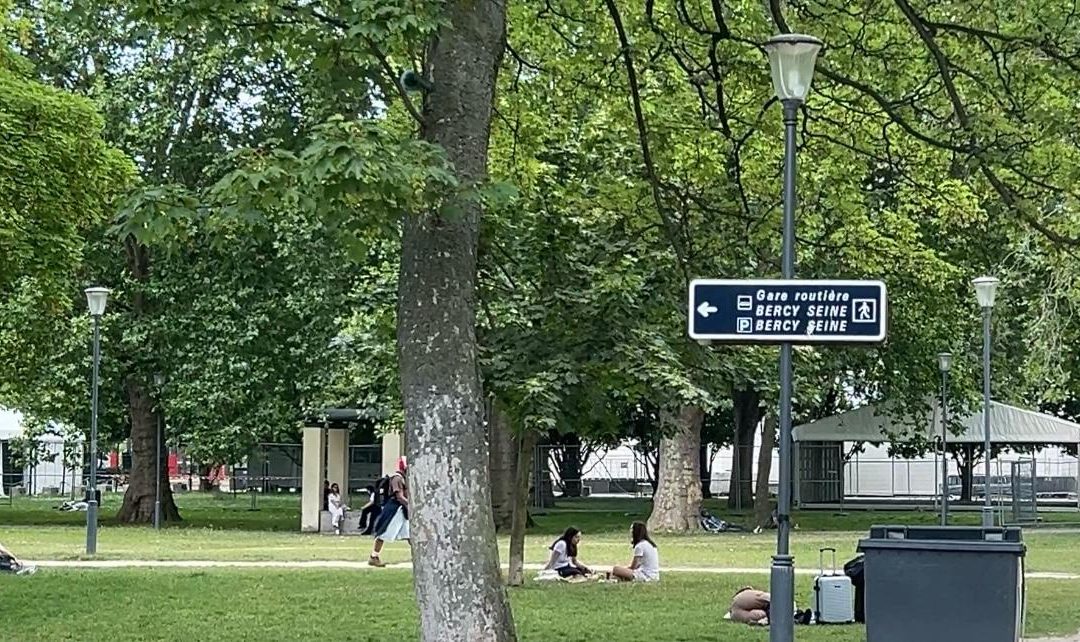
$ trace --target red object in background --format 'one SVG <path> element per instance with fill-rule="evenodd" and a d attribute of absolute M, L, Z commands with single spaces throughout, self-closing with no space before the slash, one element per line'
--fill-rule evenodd
<path fill-rule="evenodd" d="M 119 453 L 115 451 L 110 451 L 108 455 L 108 467 L 111 469 L 115 469 L 119 468 Z"/>
<path fill-rule="evenodd" d="M 168 474 L 170 477 L 179 476 L 179 464 L 177 454 L 171 451 L 168 454 Z"/>

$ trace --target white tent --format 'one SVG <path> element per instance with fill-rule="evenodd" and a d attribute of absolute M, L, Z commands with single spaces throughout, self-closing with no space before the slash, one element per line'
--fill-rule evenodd
<path fill-rule="evenodd" d="M 792 435 L 798 452 L 801 443 L 868 442 L 872 443 L 897 442 L 920 436 L 930 441 L 942 433 L 942 424 L 939 405 L 935 402 L 931 408 L 916 417 L 898 410 L 889 412 L 897 406 L 887 403 L 869 405 L 817 421 L 795 427 Z M 990 411 L 991 442 L 998 444 L 1019 444 L 1076 445 L 1080 453 L 1080 425 L 1057 417 L 997 402 L 991 402 Z M 947 438 L 950 443 L 971 443 L 980 444 L 984 442 L 983 413 L 981 409 L 961 420 L 962 431 L 958 434 L 949 431 Z M 1080 460 L 1077 462 L 1077 486 L 1080 487 Z M 796 477 L 800 474 L 799 466 L 795 466 Z M 797 493 L 800 485 L 797 478 L 795 486 Z"/>
<path fill-rule="evenodd" d="M 941 419 L 937 404 L 920 417 L 911 417 L 889 412 L 889 404 L 873 404 L 793 428 L 793 439 L 797 442 L 876 442 L 901 441 L 921 434 L 925 439 L 941 434 Z M 991 441 L 1001 444 L 1080 444 L 1080 425 L 1049 415 L 993 401 L 990 410 Z M 962 420 L 963 431 L 959 434 L 948 433 L 948 441 L 952 443 L 980 443 L 984 442 L 983 414 L 982 409 Z"/>
<path fill-rule="evenodd" d="M 42 461 L 22 471 L 22 483 L 37 493 L 48 487 L 60 488 L 73 483 L 79 473 L 78 467 L 65 467 L 63 460 L 63 452 L 65 437 L 50 433 L 45 433 L 36 438 L 41 450 L 49 455 L 51 460 Z M 0 408 L 0 447 L 7 446 L 9 442 L 24 435 L 23 416 L 19 412 Z M 6 490 L 4 480 L 7 479 L 4 468 L 4 458 L 0 455 L 0 496 L 4 496 Z"/>

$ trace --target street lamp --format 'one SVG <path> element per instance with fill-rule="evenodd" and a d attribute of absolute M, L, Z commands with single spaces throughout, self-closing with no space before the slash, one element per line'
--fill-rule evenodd
<path fill-rule="evenodd" d="M 162 401 L 165 378 L 163 374 L 159 373 L 154 373 L 154 381 L 158 397 L 157 428 L 156 442 L 155 469 L 155 495 L 154 518 L 154 529 L 160 529 L 161 515 L 161 469 L 162 447 L 163 419 L 163 405 Z"/>
<path fill-rule="evenodd" d="M 941 417 L 942 429 L 941 436 L 942 470 L 941 525 L 947 527 L 948 519 L 948 499 L 949 495 L 948 476 L 947 442 L 948 406 L 948 377 L 951 367 L 952 357 L 951 353 L 943 352 L 938 354 L 938 364 L 941 375 Z"/>
<path fill-rule="evenodd" d="M 784 34 L 775 36 L 764 45 L 769 59 L 774 90 L 783 107 L 783 120 L 785 127 L 785 151 L 783 197 L 782 278 L 793 279 L 795 275 L 796 136 L 797 109 L 805 102 L 812 80 L 816 58 L 823 44 L 819 39 L 806 35 Z M 792 343 L 782 343 L 780 356 L 779 475 L 777 550 L 772 559 L 770 578 L 772 603 L 779 606 L 770 613 L 770 642 L 790 642 L 794 640 L 794 559 L 790 554 L 790 519 L 792 484 Z"/>
<path fill-rule="evenodd" d="M 89 312 L 93 319 L 93 346 L 91 431 L 90 454 L 90 487 L 87 498 L 87 518 L 86 551 L 87 555 L 96 554 L 98 501 L 97 497 L 97 455 L 99 370 L 100 358 L 100 320 L 105 310 L 110 289 L 102 287 L 90 287 L 85 290 Z"/>
<path fill-rule="evenodd" d="M 991 313 L 994 306 L 996 291 L 999 281 L 996 277 L 984 276 L 972 280 L 979 306 L 982 310 L 983 324 L 983 388 L 984 398 L 983 415 L 985 472 L 984 487 L 984 505 L 982 513 L 982 524 L 984 528 L 992 527 L 994 522 L 991 495 L 991 438 L 990 419 L 991 397 Z"/>

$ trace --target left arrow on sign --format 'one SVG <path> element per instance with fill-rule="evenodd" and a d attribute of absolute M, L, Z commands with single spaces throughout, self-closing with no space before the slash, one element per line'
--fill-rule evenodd
<path fill-rule="evenodd" d="M 708 318 L 712 314 L 718 312 L 718 308 L 709 304 L 708 302 L 703 302 L 697 307 L 697 311 L 701 317 Z"/>

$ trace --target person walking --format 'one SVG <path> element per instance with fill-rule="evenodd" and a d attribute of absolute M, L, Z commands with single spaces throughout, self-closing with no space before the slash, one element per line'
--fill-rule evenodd
<path fill-rule="evenodd" d="M 388 494 L 375 526 L 375 539 L 372 552 L 367 563 L 374 567 L 381 567 L 385 566 L 381 559 L 381 551 L 385 542 L 402 540 L 407 542 L 410 535 L 409 531 L 408 510 L 409 501 L 406 477 L 407 469 L 407 462 L 406 457 L 402 455 L 397 462 L 396 471 L 390 478 L 388 485 Z"/>

